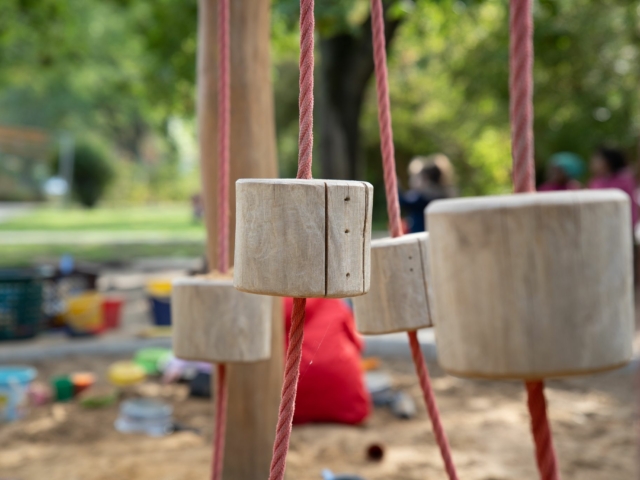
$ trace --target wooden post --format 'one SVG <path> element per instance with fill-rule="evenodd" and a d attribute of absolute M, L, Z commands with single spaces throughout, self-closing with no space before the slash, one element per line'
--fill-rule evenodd
<path fill-rule="evenodd" d="M 270 2 L 263 0 L 234 0 L 230 2 L 231 68 L 231 148 L 230 183 L 231 259 L 233 257 L 235 214 L 235 180 L 245 177 L 258 178 L 273 178 L 278 176 L 275 136 L 274 111 L 269 54 L 270 32 Z M 236 480 L 264 480 L 268 475 L 278 410 L 283 367 L 283 315 L 281 299 L 273 298 L 272 355 L 270 360 L 247 364 L 230 364 L 228 368 L 229 395 L 224 478 Z M 216 242 L 217 108 L 217 0 L 199 0 L 198 103 L 199 140 L 207 238 L 207 255 L 210 267 L 215 264 L 217 246 Z"/>

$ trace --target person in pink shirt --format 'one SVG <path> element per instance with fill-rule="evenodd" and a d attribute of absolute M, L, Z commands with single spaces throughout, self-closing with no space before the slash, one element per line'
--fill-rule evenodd
<path fill-rule="evenodd" d="M 631 201 L 632 225 L 634 228 L 638 221 L 638 206 L 635 200 L 635 193 L 636 185 L 633 173 L 629 169 L 625 156 L 620 150 L 602 147 L 593 154 L 590 164 L 592 174 L 592 178 L 588 185 L 590 189 L 605 189 L 616 188 L 625 192 L 629 197 Z"/>
<path fill-rule="evenodd" d="M 574 190 L 583 188 L 578 179 L 583 175 L 584 169 L 584 163 L 581 157 L 571 152 L 560 152 L 553 155 L 549 158 L 547 180 L 538 187 L 537 191 L 551 191 Z"/>

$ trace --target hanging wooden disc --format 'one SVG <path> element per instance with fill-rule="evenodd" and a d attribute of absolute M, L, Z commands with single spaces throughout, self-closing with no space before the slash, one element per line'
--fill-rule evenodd
<path fill-rule="evenodd" d="M 448 373 L 466 377 L 534 379 L 582 374 L 616 368 L 631 360 L 634 333 L 631 216 L 628 196 L 618 190 L 583 191 L 525 194 L 437 201 L 427 208 L 430 231 L 430 252 L 436 334 L 440 364 Z"/>
<path fill-rule="evenodd" d="M 359 332 L 365 334 L 382 334 L 403 331 L 408 331 L 433 326 L 429 304 L 429 293 L 430 285 L 429 276 L 428 243 L 429 233 L 423 232 L 392 238 L 379 239 L 371 241 L 371 288 L 368 294 L 353 299 L 356 324 Z"/>
<path fill-rule="evenodd" d="M 274 179 L 241 179 L 236 184 L 237 211 L 234 286 L 241 291 L 267 295 L 297 297 L 301 298 L 320 297 L 342 298 L 361 295 L 369 291 L 370 269 L 370 243 L 373 187 L 365 182 L 325 180 Z"/>
<path fill-rule="evenodd" d="M 173 349 L 175 356 L 181 359 L 214 363 L 243 362 L 253 362 L 266 359 L 270 357 L 272 297 L 253 295 L 235 290 L 231 276 L 221 276 L 210 275 L 181 278 L 174 280 L 172 294 Z"/>

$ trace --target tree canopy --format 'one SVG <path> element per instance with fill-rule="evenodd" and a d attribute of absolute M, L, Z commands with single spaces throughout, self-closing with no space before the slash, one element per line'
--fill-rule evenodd
<path fill-rule="evenodd" d="M 170 127 L 171 119 L 181 119 L 184 125 L 194 125 L 197 0 L 7 0 L 0 3 L 0 123 L 42 127 L 55 132 L 65 130 L 99 136 L 132 163 L 147 161 L 178 171 L 178 146 Z M 449 155 L 456 167 L 463 194 L 500 192 L 509 189 L 510 148 L 508 116 L 508 2 L 501 0 L 391 0 L 385 3 L 387 19 L 398 24 L 389 51 L 392 113 L 400 178 L 404 178 L 405 166 L 412 156 L 440 152 Z M 640 7 L 627 0 L 538 0 L 535 5 L 535 110 L 536 160 L 541 175 L 547 158 L 556 151 L 570 150 L 587 157 L 595 146 L 604 142 L 618 145 L 636 157 L 640 125 L 639 89 Z M 272 54 L 279 151 L 282 173 L 291 174 L 295 166 L 297 125 L 297 0 L 273 0 Z M 317 3 L 318 75 L 332 61 L 323 44 L 339 37 L 366 42 L 369 0 L 330 0 Z M 374 84 L 369 79 L 363 87 L 363 100 L 356 119 L 360 139 L 356 151 L 362 165 L 357 174 L 379 185 L 381 175 Z M 161 147 L 148 148 L 150 138 Z M 175 177 L 165 172 L 158 179 Z M 323 116 L 321 100 L 318 115 Z"/>

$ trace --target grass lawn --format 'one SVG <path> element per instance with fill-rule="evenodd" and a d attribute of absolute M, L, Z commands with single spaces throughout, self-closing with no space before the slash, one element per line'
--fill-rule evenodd
<path fill-rule="evenodd" d="M 111 245 L 107 244 L 97 245 L 0 245 L 0 267 L 19 267 L 33 265 L 44 262 L 56 261 L 64 254 L 71 254 L 75 259 L 96 262 L 113 262 L 128 261 L 148 257 L 200 257 L 204 255 L 204 244 L 188 243 L 179 243 L 153 244 L 152 245 L 136 243 Z"/>
<path fill-rule="evenodd" d="M 204 225 L 193 221 L 191 211 L 188 204 L 163 204 L 151 206 L 114 207 L 97 208 L 90 210 L 78 208 L 63 209 L 44 206 L 22 215 L 0 223 L 0 267 L 32 265 L 44 261 L 54 261 L 64 254 L 70 254 L 79 260 L 102 262 L 123 261 L 144 257 L 191 257 L 204 255 L 205 232 Z M 380 237 L 386 226 L 386 220 L 377 225 L 379 232 L 374 232 L 374 237 Z"/>
<path fill-rule="evenodd" d="M 204 252 L 204 225 L 193 221 L 188 205 L 169 205 L 100 208 L 89 210 L 77 208 L 65 210 L 59 208 L 43 207 L 0 224 L 0 266 L 23 266 L 45 261 L 55 260 L 64 254 L 72 254 L 76 259 L 101 262 L 130 260 L 143 257 L 201 256 Z M 140 234 L 158 241 L 146 242 L 140 240 Z"/>
<path fill-rule="evenodd" d="M 39 208 L 22 216 L 16 217 L 0 224 L 0 232 L 5 231 L 45 230 L 50 231 L 87 231 L 94 230 L 125 231 L 140 230 L 153 231 L 203 231 L 203 225 L 193 222 L 189 205 L 175 204 L 164 204 L 155 206 L 141 206 L 86 209 L 77 208 L 67 209 L 45 207 Z"/>

